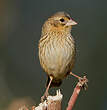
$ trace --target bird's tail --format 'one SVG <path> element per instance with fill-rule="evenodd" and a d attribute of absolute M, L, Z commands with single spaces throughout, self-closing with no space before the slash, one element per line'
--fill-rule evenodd
<path fill-rule="evenodd" d="M 53 87 L 58 87 L 62 84 L 62 80 L 52 80 L 50 87 L 50 88 Z M 48 75 L 47 84 L 46 82 L 46 87 L 47 87 L 50 81 L 50 79 Z"/>

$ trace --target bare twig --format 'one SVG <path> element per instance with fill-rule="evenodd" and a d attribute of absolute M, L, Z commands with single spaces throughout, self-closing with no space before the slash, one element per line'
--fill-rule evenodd
<path fill-rule="evenodd" d="M 81 78 L 74 89 L 73 93 L 69 101 L 68 106 L 66 110 L 72 110 L 75 103 L 79 94 L 82 87 L 86 90 L 87 86 L 88 79 L 87 79 L 85 75 L 83 78 Z"/>

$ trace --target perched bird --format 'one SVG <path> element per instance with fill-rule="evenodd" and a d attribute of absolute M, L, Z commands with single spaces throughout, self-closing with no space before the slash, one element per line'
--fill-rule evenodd
<path fill-rule="evenodd" d="M 75 59 L 76 50 L 75 47 L 75 42 L 71 34 L 71 30 L 72 26 L 78 24 L 73 20 L 71 19 L 70 15 L 64 12 L 58 12 L 56 13 L 50 17 L 48 19 L 44 24 L 42 28 L 41 39 L 40 37 L 39 44 L 39 55 L 40 63 L 42 67 L 45 71 L 47 73 L 48 79 L 47 84 L 47 88 L 44 95 L 46 97 L 48 93 L 48 89 L 51 87 L 57 87 L 61 84 L 63 79 L 68 75 L 71 74 L 77 77 L 76 75 L 71 72 L 74 65 Z"/>

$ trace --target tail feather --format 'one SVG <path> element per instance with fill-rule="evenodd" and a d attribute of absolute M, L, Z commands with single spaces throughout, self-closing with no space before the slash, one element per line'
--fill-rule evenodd
<path fill-rule="evenodd" d="M 51 82 L 50 88 L 53 87 L 58 87 L 62 84 L 62 80 L 56 80 L 52 79 L 54 80 Z M 50 79 L 48 75 L 47 84 L 46 82 L 46 87 L 47 87 L 50 81 Z"/>

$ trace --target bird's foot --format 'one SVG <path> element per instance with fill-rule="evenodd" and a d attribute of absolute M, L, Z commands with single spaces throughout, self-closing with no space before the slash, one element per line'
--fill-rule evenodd
<path fill-rule="evenodd" d="M 81 77 L 71 72 L 70 71 L 70 75 L 71 75 L 75 77 L 79 80 L 79 83 L 82 88 L 86 90 L 88 87 L 88 83 L 87 85 L 88 81 L 88 78 L 87 80 L 86 76 Z"/>
<path fill-rule="evenodd" d="M 49 95 L 49 93 L 45 93 L 41 98 L 41 102 L 44 102 L 47 98 Z"/>
<path fill-rule="evenodd" d="M 88 83 L 87 85 L 88 81 L 88 78 L 87 80 L 86 76 L 81 77 L 79 79 L 79 83 L 82 88 L 86 90 L 88 87 Z"/>

